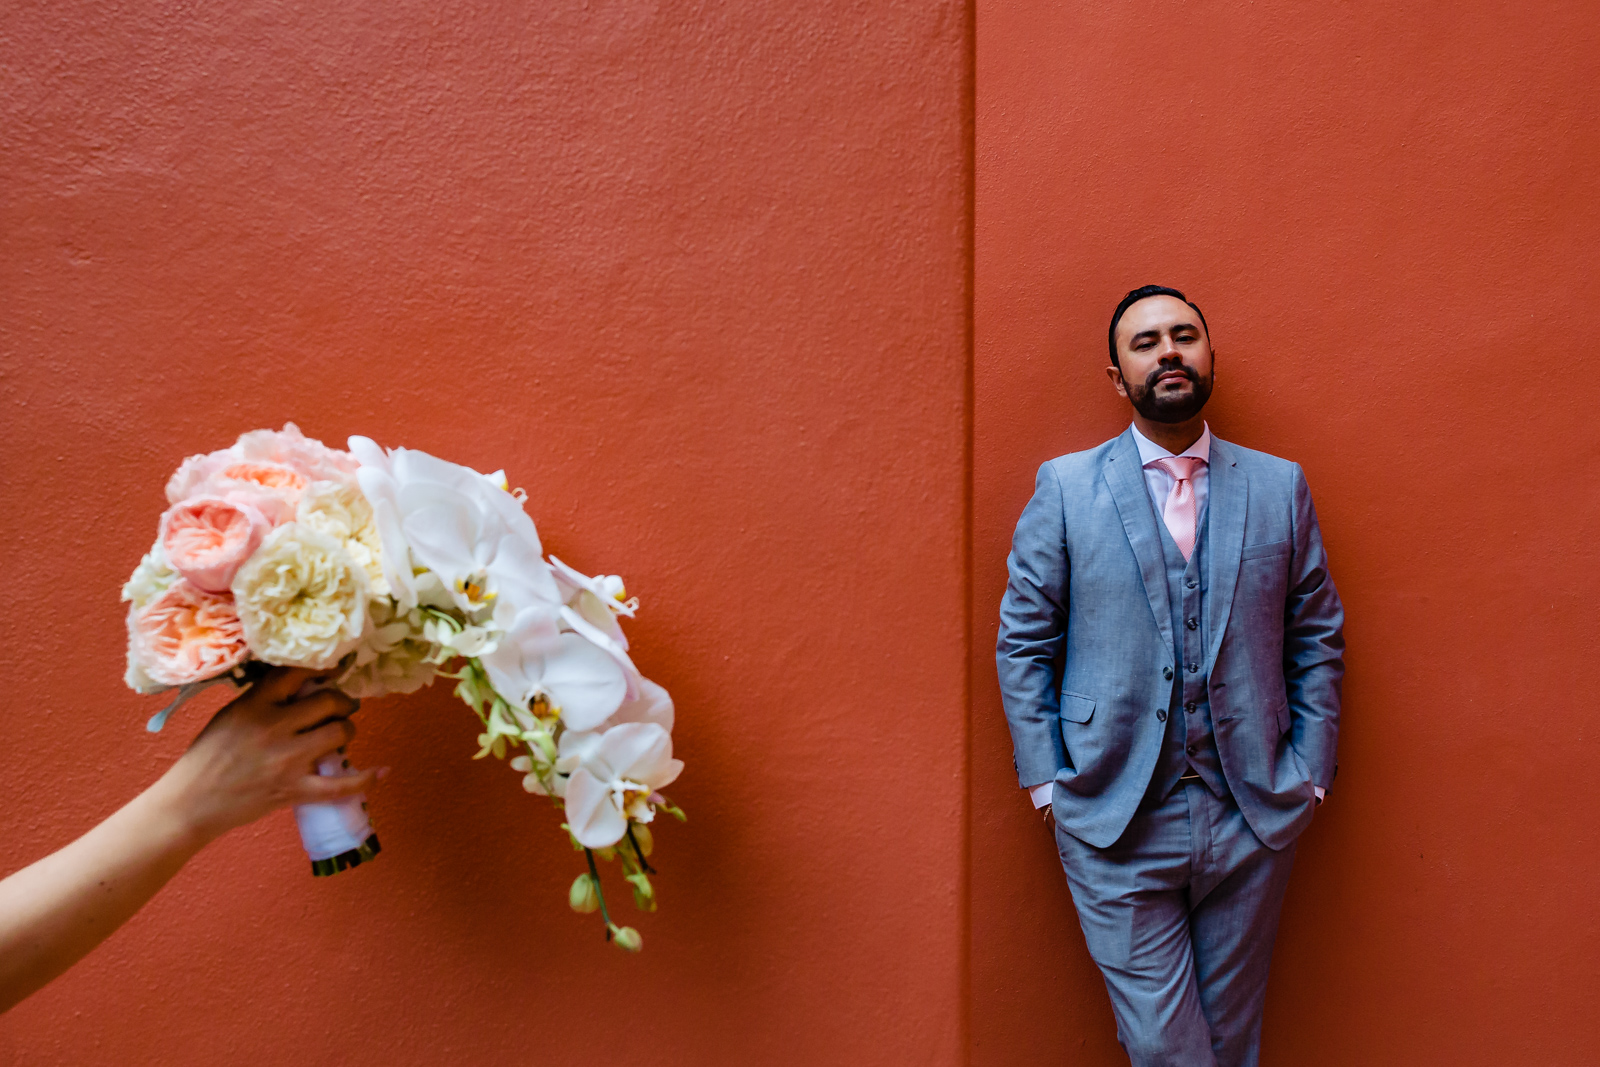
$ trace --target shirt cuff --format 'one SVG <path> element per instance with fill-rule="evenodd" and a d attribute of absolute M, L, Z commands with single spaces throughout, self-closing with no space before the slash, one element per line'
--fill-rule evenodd
<path fill-rule="evenodd" d="M 1313 786 L 1316 800 L 1319 804 L 1325 799 L 1326 791 L 1321 787 Z"/>
<path fill-rule="evenodd" d="M 1034 809 L 1040 809 L 1052 803 L 1054 781 L 1031 787 L 1028 791 L 1029 796 L 1032 801 Z"/>

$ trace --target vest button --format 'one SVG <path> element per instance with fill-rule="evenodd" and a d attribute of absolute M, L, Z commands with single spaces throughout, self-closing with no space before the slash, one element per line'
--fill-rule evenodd
<path fill-rule="evenodd" d="M 1159 722 L 1165 722 L 1167 718 L 1167 713 L 1165 709 L 1157 709 L 1156 716 Z"/>
<path fill-rule="evenodd" d="M 1197 629 L 1197 620 L 1194 618 L 1189 618 L 1186 622 L 1186 626 L 1190 631 Z"/>
<path fill-rule="evenodd" d="M 1191 756 L 1197 755 L 1197 746 L 1191 745 L 1186 747 L 1186 753 Z"/>
<path fill-rule="evenodd" d="M 1191 589 L 1195 588 L 1197 584 L 1196 580 L 1191 578 L 1186 580 L 1186 586 Z"/>
<path fill-rule="evenodd" d="M 1163 677 L 1167 680 L 1172 680 L 1174 672 L 1170 666 L 1163 669 Z"/>
<path fill-rule="evenodd" d="M 1192 663 L 1187 665 L 1188 671 L 1192 673 L 1197 672 L 1199 668 L 1197 663 Z"/>

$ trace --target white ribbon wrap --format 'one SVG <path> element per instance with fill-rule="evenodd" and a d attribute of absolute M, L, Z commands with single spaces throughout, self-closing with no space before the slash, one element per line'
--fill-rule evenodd
<path fill-rule="evenodd" d="M 362 848 L 373 834 L 365 808 L 364 793 L 340 801 L 296 806 L 294 813 L 306 853 L 313 862 L 330 859 Z M 319 776 L 338 777 L 358 773 L 347 768 L 342 749 L 320 759 L 315 767 Z"/>

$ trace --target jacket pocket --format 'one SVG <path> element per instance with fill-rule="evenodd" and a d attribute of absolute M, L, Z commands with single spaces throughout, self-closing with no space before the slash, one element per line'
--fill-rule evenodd
<path fill-rule="evenodd" d="M 1291 550 L 1291 540 L 1282 540 L 1243 546 L 1241 553 L 1241 563 L 1253 559 L 1287 556 Z"/>
<path fill-rule="evenodd" d="M 1060 706 L 1060 716 L 1065 721 L 1080 723 L 1090 722 L 1096 702 L 1093 698 L 1084 695 L 1063 691 L 1061 695 Z"/>

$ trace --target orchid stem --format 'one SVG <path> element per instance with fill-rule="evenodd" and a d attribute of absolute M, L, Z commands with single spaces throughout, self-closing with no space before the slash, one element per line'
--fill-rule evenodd
<path fill-rule="evenodd" d="M 595 888 L 602 916 L 607 925 L 606 932 L 606 940 L 610 941 L 612 937 L 611 930 L 614 924 L 610 918 L 593 855 L 592 850 L 586 847 L 584 851 L 593 883 Z"/>
<path fill-rule="evenodd" d="M 644 873 L 649 874 L 657 873 L 647 860 L 635 837 L 633 825 L 630 821 L 627 831 L 627 836 L 638 858 L 639 865 Z"/>

